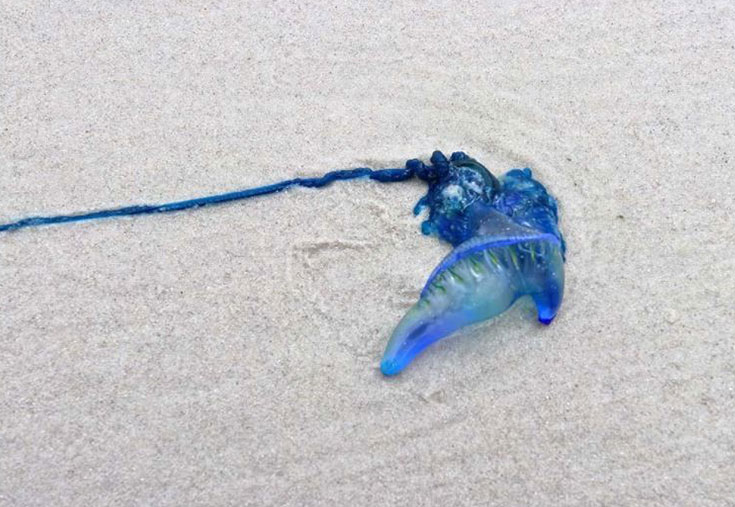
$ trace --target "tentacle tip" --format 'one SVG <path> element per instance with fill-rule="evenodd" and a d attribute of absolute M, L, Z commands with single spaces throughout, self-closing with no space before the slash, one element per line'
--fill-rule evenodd
<path fill-rule="evenodd" d="M 450 161 L 452 162 L 456 162 L 466 160 L 470 158 L 466 153 L 461 151 L 456 151 L 458 152 L 453 152 L 450 157 Z"/>
<path fill-rule="evenodd" d="M 437 165 L 447 165 L 449 161 L 448 160 L 444 154 L 439 150 L 435 150 L 432 154 L 430 160 L 432 164 Z"/>
<path fill-rule="evenodd" d="M 555 317 L 556 316 L 552 316 L 550 317 L 539 317 L 538 319 L 541 324 L 549 326 L 553 321 Z"/>

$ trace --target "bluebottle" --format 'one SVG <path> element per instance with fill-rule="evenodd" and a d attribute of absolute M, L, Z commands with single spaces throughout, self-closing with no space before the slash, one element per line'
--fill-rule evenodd
<path fill-rule="evenodd" d="M 565 242 L 558 226 L 558 210 L 556 201 L 533 176 L 529 168 L 511 170 L 499 179 L 474 159 L 461 152 L 454 152 L 448 160 L 441 152 L 434 152 L 429 166 L 418 160 L 411 160 L 407 164 L 419 178 L 427 182 L 429 189 L 413 210 L 416 215 L 428 206 L 430 215 L 422 224 L 422 232 L 427 235 L 435 235 L 455 247 L 430 274 L 417 302 L 410 308 L 393 332 L 381 361 L 381 370 L 386 376 L 400 373 L 426 347 L 464 327 L 498 316 L 506 310 L 520 297 L 530 296 L 536 305 L 539 322 L 549 325 L 558 312 L 563 297 L 564 281 Z"/>
<path fill-rule="evenodd" d="M 397 325 L 390 338 L 380 364 L 382 373 L 387 376 L 398 374 L 429 345 L 466 327 L 500 315 L 521 297 L 531 297 L 537 309 L 539 322 L 548 325 L 555 318 L 562 301 L 564 285 L 565 242 L 560 231 L 557 202 L 540 182 L 534 179 L 530 169 L 513 169 L 498 178 L 476 160 L 461 152 L 452 153 L 449 158 L 435 150 L 428 165 L 418 159 L 408 160 L 403 168 L 380 169 L 360 168 L 331 171 L 320 177 L 291 179 L 263 186 L 170 203 L 137 205 L 102 210 L 45 216 L 33 216 L 0 225 L 0 232 L 10 232 L 31 227 L 127 216 L 173 212 L 250 198 L 280 192 L 292 187 L 322 188 L 336 181 L 366 178 L 382 183 L 393 183 L 418 178 L 428 184 L 428 191 L 414 207 L 414 216 L 428 209 L 428 218 L 421 223 L 422 232 L 450 244 L 453 248 L 431 273 L 416 302 Z"/>

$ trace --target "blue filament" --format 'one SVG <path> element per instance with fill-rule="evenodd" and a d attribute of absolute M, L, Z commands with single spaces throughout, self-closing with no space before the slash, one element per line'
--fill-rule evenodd
<path fill-rule="evenodd" d="M 173 212 L 245 199 L 280 192 L 291 187 L 299 186 L 309 188 L 318 188 L 326 186 L 333 182 L 367 177 L 368 178 L 383 183 L 390 183 L 403 181 L 413 177 L 414 172 L 411 168 L 374 170 L 367 168 L 356 168 L 352 169 L 331 171 L 320 177 L 306 178 L 297 178 L 263 186 L 198 198 L 154 205 L 137 205 L 96 211 L 48 216 L 36 216 L 24 218 L 17 221 L 4 224 L 0 224 L 0 232 L 7 232 L 25 228 L 117 217 Z"/>

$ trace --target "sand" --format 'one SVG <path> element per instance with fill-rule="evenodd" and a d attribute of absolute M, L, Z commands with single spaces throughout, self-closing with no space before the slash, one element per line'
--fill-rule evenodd
<path fill-rule="evenodd" d="M 0 505 L 735 505 L 735 181 L 735 84 L 735 13 L 731 2 L 581 5 L 565 2 L 288 3 L 69 2 L 40 5 L 4 0 L 0 20 L 0 223 L 30 215 L 180 199 L 355 166 L 394 167 L 437 150 L 469 152 L 496 173 L 528 165 L 559 199 L 568 248 L 567 289 L 561 313 L 548 329 L 536 324 L 532 308 L 521 303 L 504 316 L 435 345 L 396 378 L 383 378 L 377 368 L 386 339 L 448 247 L 421 235 L 411 209 L 425 188 L 418 182 L 384 186 L 363 180 L 185 213 L 33 229 L 0 236 Z"/>

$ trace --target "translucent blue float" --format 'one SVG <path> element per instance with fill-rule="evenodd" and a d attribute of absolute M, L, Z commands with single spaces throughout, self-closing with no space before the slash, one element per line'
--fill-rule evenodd
<path fill-rule="evenodd" d="M 9 232 L 30 227 L 107 218 L 178 211 L 280 192 L 294 186 L 318 188 L 339 180 L 367 178 L 383 183 L 400 182 L 416 177 L 428 183 L 428 192 L 413 209 L 416 216 L 427 207 L 430 215 L 422 224 L 422 233 L 435 236 L 455 247 L 432 272 L 415 305 L 407 312 L 394 331 L 381 361 L 381 371 L 386 375 L 395 375 L 404 369 L 426 347 L 466 326 L 492 318 L 504 312 L 520 297 L 531 296 L 537 308 L 539 321 L 547 325 L 554 319 L 562 301 L 564 285 L 564 264 L 565 244 L 558 227 L 557 202 L 533 176 L 530 169 L 513 169 L 498 179 L 479 163 L 462 152 L 454 152 L 449 159 L 438 151 L 433 153 L 429 166 L 416 159 L 407 161 L 405 168 L 376 170 L 364 168 L 333 171 L 317 178 L 298 178 L 259 187 L 194 199 L 154 205 L 138 205 L 89 212 L 31 217 L 0 225 L 0 232 Z"/>
<path fill-rule="evenodd" d="M 386 375 L 398 374 L 426 347 L 464 327 L 500 315 L 522 296 L 532 296 L 537 308 L 539 321 L 548 325 L 554 319 L 562 301 L 564 282 L 564 242 L 558 227 L 557 201 L 533 177 L 530 169 L 512 170 L 498 180 L 481 164 L 461 152 L 454 153 L 448 161 L 441 152 L 434 152 L 430 167 L 417 160 L 408 161 L 407 167 L 429 184 L 428 194 L 419 201 L 414 211 L 418 215 L 426 205 L 430 208 L 429 217 L 421 226 L 424 234 L 435 234 L 455 247 L 432 272 L 421 293 L 418 302 L 407 312 L 394 331 L 383 356 L 380 370 Z"/>

